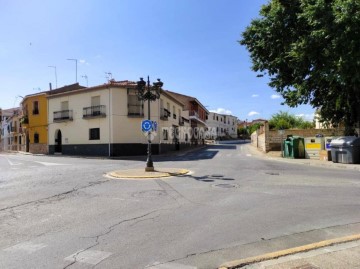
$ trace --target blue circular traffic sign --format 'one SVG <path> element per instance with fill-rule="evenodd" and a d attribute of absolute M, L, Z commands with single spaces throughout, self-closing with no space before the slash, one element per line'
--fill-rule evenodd
<path fill-rule="evenodd" d="M 147 132 L 152 130 L 152 121 L 148 120 L 143 120 L 141 125 L 142 129 L 143 132 Z"/>

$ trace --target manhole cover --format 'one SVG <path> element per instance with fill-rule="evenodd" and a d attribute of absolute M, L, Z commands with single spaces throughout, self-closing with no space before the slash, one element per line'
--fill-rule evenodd
<path fill-rule="evenodd" d="M 215 186 L 213 187 L 228 188 L 235 188 L 238 186 L 234 184 L 216 184 L 212 186 Z"/>
<path fill-rule="evenodd" d="M 147 191 L 136 192 L 131 195 L 134 197 L 154 197 L 165 196 L 167 195 L 166 191 L 162 190 L 145 190 Z"/>
<path fill-rule="evenodd" d="M 214 174 L 212 175 L 211 176 L 211 177 L 218 178 L 220 178 L 224 176 L 220 174 Z"/>

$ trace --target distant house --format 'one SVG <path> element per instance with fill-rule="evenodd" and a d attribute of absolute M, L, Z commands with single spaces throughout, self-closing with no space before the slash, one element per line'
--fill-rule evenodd
<path fill-rule="evenodd" d="M 1 128 L 1 141 L 0 146 L 1 144 L 1 150 L 8 151 L 18 151 L 20 148 L 22 143 L 20 118 L 21 114 L 21 108 L 12 108 L 10 109 L 2 110 L 0 115 L 1 119 L 0 118 Z"/>
<path fill-rule="evenodd" d="M 210 112 L 207 121 L 206 121 L 208 128 L 214 128 L 216 131 L 217 137 L 222 138 L 220 137 L 236 138 L 237 136 L 237 124 L 238 120 L 236 116 L 229 115 L 216 113 L 214 112 Z"/>
<path fill-rule="evenodd" d="M 192 129 L 192 134 L 190 139 L 191 143 L 196 144 L 203 143 L 206 131 L 208 126 L 207 127 L 206 121 L 210 112 L 204 106 L 197 98 L 170 91 L 165 91 L 179 101 L 184 104 L 184 111 L 182 112 L 182 116 L 189 119 L 189 124 Z"/>

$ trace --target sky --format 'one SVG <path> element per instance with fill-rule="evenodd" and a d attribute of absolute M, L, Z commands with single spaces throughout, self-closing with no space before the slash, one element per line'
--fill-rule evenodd
<path fill-rule="evenodd" d="M 266 4 L 268 0 L 78 0 L 34 0 L 30 1 L 16 0 L 0 0 L 0 108 L 6 109 L 18 106 L 25 95 L 48 90 L 51 82 L 53 88 L 60 87 L 78 82 L 84 86 L 94 86 L 106 83 L 108 79 L 137 81 L 141 77 L 150 76 L 151 81 L 161 78 L 165 89 L 196 97 L 208 110 L 237 116 L 241 120 L 270 119 L 273 114 L 283 111 L 296 115 L 303 115 L 306 120 L 312 120 L 314 109 L 307 105 L 291 108 L 282 104 L 283 98 L 267 85 L 269 79 L 265 77 L 259 79 L 251 69 L 251 61 L 248 51 L 237 42 L 241 39 L 241 34 L 254 18 L 258 18 L 261 5 Z M 77 69 L 75 61 L 66 59 L 77 59 Z"/>

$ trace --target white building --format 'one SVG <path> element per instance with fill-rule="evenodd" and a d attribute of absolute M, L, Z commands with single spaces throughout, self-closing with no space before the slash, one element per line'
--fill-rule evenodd
<path fill-rule="evenodd" d="M 216 133 L 218 138 L 237 138 L 237 124 L 238 120 L 236 116 L 221 114 L 216 113 L 211 111 L 206 121 L 208 128 L 212 128 L 216 129 Z"/>
<path fill-rule="evenodd" d="M 21 150 L 22 141 L 21 130 L 21 125 L 19 121 L 21 110 L 20 108 L 12 108 L 10 109 L 2 110 L 0 123 L 1 121 L 1 150 L 8 151 L 17 151 Z"/>
<path fill-rule="evenodd" d="M 147 136 L 141 131 L 141 122 L 148 118 L 148 101 L 139 101 L 136 92 L 136 83 L 129 81 L 111 81 L 107 84 L 60 93 L 48 94 L 48 141 L 50 154 L 59 153 L 71 155 L 89 155 L 112 156 L 145 155 L 147 147 Z M 190 145 L 186 138 L 173 136 L 173 133 L 177 133 L 180 126 L 188 126 L 188 119 L 184 119 L 181 114 L 184 104 L 177 100 L 171 95 L 162 90 L 160 99 L 150 102 L 151 115 L 150 119 L 158 124 L 157 132 L 151 133 L 152 147 L 152 153 L 156 154 L 179 149 Z"/>

